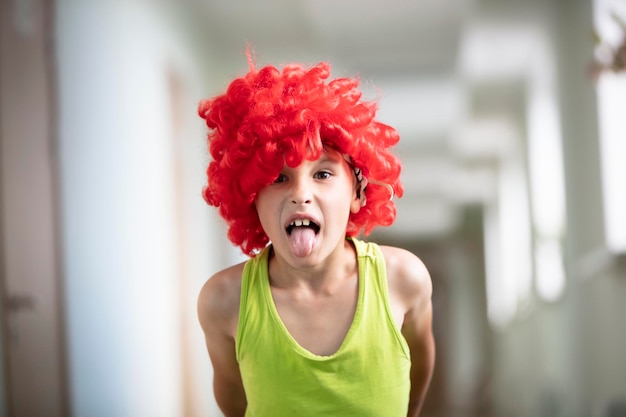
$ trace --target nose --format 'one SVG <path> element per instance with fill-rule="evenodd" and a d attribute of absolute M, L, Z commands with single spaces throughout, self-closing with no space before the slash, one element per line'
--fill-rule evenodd
<path fill-rule="evenodd" d="M 297 177 L 292 180 L 291 195 L 291 203 L 298 205 L 309 204 L 312 202 L 312 190 L 309 182 L 304 178 L 297 178 Z"/>

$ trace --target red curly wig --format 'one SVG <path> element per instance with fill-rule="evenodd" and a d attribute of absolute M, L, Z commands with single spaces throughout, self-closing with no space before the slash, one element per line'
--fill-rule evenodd
<path fill-rule="evenodd" d="M 362 229 L 367 236 L 377 225 L 388 226 L 396 219 L 396 209 L 387 188 L 373 184 L 377 182 L 390 185 L 395 195 L 401 198 L 403 191 L 400 176 L 401 165 L 399 159 L 388 150 L 399 141 L 399 135 L 395 129 L 376 120 L 377 103 L 362 101 L 357 79 L 339 78 L 329 81 L 330 64 L 323 62 L 309 68 L 296 64 L 286 65 L 281 71 L 273 66 L 266 66 L 257 71 L 251 62 L 248 74 L 232 81 L 224 94 L 200 102 L 198 112 L 209 128 L 208 143 L 212 159 L 207 170 L 208 182 L 203 191 L 203 196 L 208 204 L 219 208 L 219 212 L 229 225 L 228 238 L 246 254 L 252 256 L 267 245 L 269 240 L 260 223 L 255 207 L 255 199 L 259 190 L 273 182 L 286 164 L 291 167 L 298 166 L 304 159 L 317 160 L 326 146 L 350 157 L 354 168 L 360 168 L 371 183 L 365 190 L 367 204 L 357 213 L 351 213 L 347 227 L 346 236 L 356 236 Z"/>

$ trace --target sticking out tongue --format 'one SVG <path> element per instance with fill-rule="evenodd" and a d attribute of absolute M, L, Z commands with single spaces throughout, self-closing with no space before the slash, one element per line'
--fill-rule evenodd
<path fill-rule="evenodd" d="M 304 257 L 310 254 L 313 248 L 314 244 L 316 240 L 316 233 L 312 228 L 308 227 L 294 227 L 291 232 L 290 237 L 290 241 L 292 252 L 298 257 Z"/>

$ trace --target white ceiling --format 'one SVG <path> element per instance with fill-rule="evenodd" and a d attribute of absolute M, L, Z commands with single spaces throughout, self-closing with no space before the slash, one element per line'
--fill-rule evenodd
<path fill-rule="evenodd" d="M 223 52 L 241 51 L 245 41 L 250 41 L 260 57 L 281 55 L 285 58 L 294 53 L 300 57 L 317 57 L 330 60 L 336 65 L 373 77 L 403 76 L 412 78 L 415 73 L 450 71 L 455 65 L 460 34 L 464 17 L 469 13 L 473 0 L 369 0 L 272 0 L 262 1 L 254 0 L 234 1 L 212 0 L 195 0 L 201 2 L 207 13 L 208 24 Z"/>
<path fill-rule="evenodd" d="M 398 149 L 404 163 L 403 180 L 406 190 L 405 197 L 398 201 L 398 221 L 388 230 L 396 235 L 431 236 L 449 232 L 458 224 L 461 206 L 484 202 L 492 198 L 495 188 L 494 170 L 491 161 L 520 141 L 519 134 L 507 120 L 490 117 L 475 119 L 468 97 L 485 80 L 517 80 L 535 69 L 542 38 L 541 12 L 536 6 L 542 1 L 480 0 L 251 0 L 234 1 L 214 0 L 188 0 L 201 9 L 210 35 L 219 45 L 216 51 L 222 66 L 240 73 L 246 68 L 244 53 L 248 41 L 253 48 L 258 64 L 270 63 L 278 65 L 294 61 L 310 64 L 323 60 L 331 62 L 334 75 L 360 76 L 366 98 L 380 99 L 379 119 L 397 128 L 402 136 Z"/>

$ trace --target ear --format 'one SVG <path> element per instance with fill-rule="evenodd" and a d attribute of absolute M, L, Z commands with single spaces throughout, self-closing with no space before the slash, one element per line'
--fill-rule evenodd
<path fill-rule="evenodd" d="M 357 196 L 357 193 L 355 189 L 353 192 L 352 200 L 350 206 L 350 211 L 353 215 L 359 212 L 361 207 L 362 207 L 362 199 Z"/>

